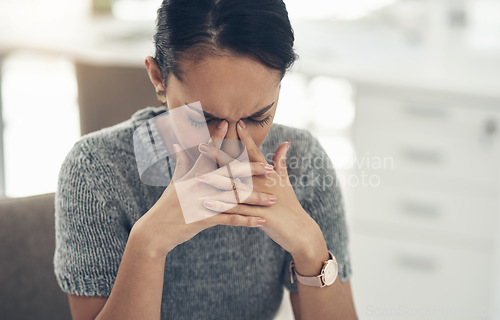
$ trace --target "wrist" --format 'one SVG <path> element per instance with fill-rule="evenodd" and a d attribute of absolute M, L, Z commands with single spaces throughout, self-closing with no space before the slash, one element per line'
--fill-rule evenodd
<path fill-rule="evenodd" d="M 305 260 L 316 257 L 317 253 L 322 254 L 324 250 L 328 250 L 323 234 L 319 226 L 313 218 L 312 218 L 306 213 L 309 218 L 310 223 L 304 225 L 303 232 L 301 232 L 302 237 L 299 241 L 300 245 L 295 250 L 290 252 L 293 257 L 299 260 Z"/>
<path fill-rule="evenodd" d="M 292 255 L 296 271 L 302 275 L 307 276 L 314 276 L 320 273 L 322 268 L 325 261 L 331 259 L 325 242 L 325 245 L 317 248 L 313 248 L 308 252 L 301 255 Z"/>
<path fill-rule="evenodd" d="M 140 219 L 133 225 L 133 226 L 129 235 L 127 246 L 131 243 L 130 246 L 134 247 L 135 250 L 141 252 L 141 254 L 149 259 L 165 259 L 167 255 L 173 248 L 169 249 L 162 248 L 158 248 L 154 245 L 159 242 L 153 239 L 154 233 L 149 231 Z"/>
<path fill-rule="evenodd" d="M 328 248 L 321 230 L 318 224 L 313 220 L 312 228 L 309 228 L 310 231 L 303 234 L 306 236 L 304 241 L 302 241 L 303 245 L 296 251 L 291 253 L 295 266 L 297 272 L 303 275 L 317 275 L 321 270 L 324 261 L 330 259 Z"/>

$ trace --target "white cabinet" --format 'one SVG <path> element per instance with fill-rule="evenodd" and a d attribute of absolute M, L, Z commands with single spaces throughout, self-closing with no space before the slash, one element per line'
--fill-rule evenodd
<path fill-rule="evenodd" d="M 422 91 L 360 86 L 356 102 L 356 117 L 353 140 L 356 151 L 356 173 L 371 177 L 372 185 L 352 187 L 350 191 L 350 232 L 353 275 L 352 283 L 359 319 L 500 319 L 499 306 L 498 256 L 500 200 L 500 101 Z"/>
<path fill-rule="evenodd" d="M 491 285 L 490 276 L 493 272 L 492 257 L 487 253 L 444 246 L 437 243 L 433 245 L 421 243 L 417 241 L 404 241 L 399 238 L 357 234 L 353 237 L 352 250 L 360 255 L 355 264 L 357 271 L 352 281 L 357 284 L 352 290 L 357 293 L 356 298 L 357 309 L 360 319 L 392 319 L 396 320 L 407 319 L 485 319 L 482 315 L 488 308 Z"/>

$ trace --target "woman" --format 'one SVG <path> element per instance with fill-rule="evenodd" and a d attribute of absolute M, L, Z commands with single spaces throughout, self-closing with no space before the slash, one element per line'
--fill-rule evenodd
<path fill-rule="evenodd" d="M 55 274 L 60 287 L 68 294 L 73 319 L 273 319 L 282 301 L 284 285 L 290 292 L 290 297 L 296 319 L 356 319 L 349 281 L 351 269 L 347 246 L 348 238 L 340 188 L 336 183 L 323 183 L 336 177 L 327 154 L 309 132 L 271 123 L 277 107 L 281 80 L 296 58 L 293 48 L 294 38 L 284 3 L 279 0 L 236 1 L 232 0 L 165 0 L 158 12 L 155 57 L 146 57 L 145 66 L 163 106 L 140 109 L 129 120 L 83 137 L 75 144 L 62 165 L 56 195 L 56 249 L 54 258 Z M 159 127 L 156 133 L 166 137 L 168 131 L 178 138 L 166 163 L 173 166 L 167 187 L 145 183 L 134 147 L 134 132 L 154 118 L 192 107 L 195 101 L 203 119 L 175 120 L 175 125 Z M 212 143 L 188 150 L 186 143 L 201 128 L 207 131 Z M 183 206 L 192 203 L 213 215 L 188 222 Z M 225 198 L 233 192 L 247 192 L 234 203 Z M 318 276 L 322 268 L 327 268 L 330 278 Z M 331 274 L 335 260 L 338 264 L 338 276 Z M 208 164 L 217 164 L 218 170 L 207 170 Z M 235 160 L 244 153 L 248 162 Z M 201 197 L 203 191 L 211 191 L 211 197 Z M 188 182 L 186 190 L 178 188 Z"/>

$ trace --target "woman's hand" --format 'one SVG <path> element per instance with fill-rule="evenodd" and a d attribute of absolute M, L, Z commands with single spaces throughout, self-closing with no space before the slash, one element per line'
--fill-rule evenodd
<path fill-rule="evenodd" d="M 286 155 L 290 142 L 283 142 L 276 150 L 273 159 L 275 171 L 267 175 L 256 175 L 252 177 L 252 192 L 260 195 L 269 194 L 277 196 L 274 206 L 252 205 L 250 197 L 240 197 L 240 202 L 236 205 L 227 202 L 221 197 L 217 197 L 204 202 L 205 207 L 216 212 L 225 212 L 220 215 L 231 214 L 236 214 L 249 217 L 263 217 L 267 223 L 261 227 L 275 242 L 293 255 L 302 255 L 306 253 L 310 245 L 319 244 L 324 240 L 321 230 L 317 224 L 302 207 L 297 198 L 289 179 L 286 164 Z M 249 134 L 244 123 L 240 121 L 238 127 L 238 134 L 246 148 L 250 162 L 267 163 L 265 158 Z M 232 183 L 222 169 L 198 177 L 199 180 L 217 188 L 229 187 Z M 244 194 L 249 192 L 248 180 L 246 184 L 237 184 L 238 194 L 242 189 Z M 214 152 L 205 152 L 206 155 L 214 160 Z"/>
<path fill-rule="evenodd" d="M 259 215 L 223 214 L 217 214 L 203 206 L 202 199 L 220 195 L 220 191 L 196 179 L 196 174 L 208 172 L 213 168 L 213 162 L 201 154 L 193 166 L 186 152 L 176 145 L 176 167 L 172 181 L 155 204 L 134 224 L 131 233 L 153 257 L 164 257 L 176 246 L 190 239 L 203 230 L 216 225 L 223 225 L 257 227 L 261 226 L 264 222 L 259 222 Z M 272 166 L 265 166 L 265 162 L 240 163 L 233 161 L 230 166 L 239 174 L 256 175 L 265 175 L 273 172 Z M 222 121 L 226 123 L 217 128 L 211 140 L 219 156 L 219 163 L 223 165 L 227 164 L 234 159 L 219 150 L 227 130 L 227 121 Z M 269 206 L 274 203 L 268 201 L 268 195 L 253 191 L 247 194 L 248 202 L 254 205 Z M 193 223 L 187 220 L 195 220 Z"/>

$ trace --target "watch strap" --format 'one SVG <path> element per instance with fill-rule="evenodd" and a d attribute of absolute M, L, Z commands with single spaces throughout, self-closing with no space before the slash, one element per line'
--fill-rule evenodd
<path fill-rule="evenodd" d="M 330 256 L 329 260 L 324 261 L 324 262 L 323 266 L 319 275 L 313 276 L 308 276 L 302 275 L 295 270 L 294 262 L 293 259 L 290 263 L 290 271 L 291 283 L 294 283 L 294 278 L 293 280 L 294 274 L 297 278 L 297 281 L 305 285 L 309 286 L 318 287 L 322 287 L 326 286 L 323 276 L 324 270 L 327 264 L 331 261 L 337 262 L 336 261 L 336 260 L 332 253 L 328 250 Z"/>

